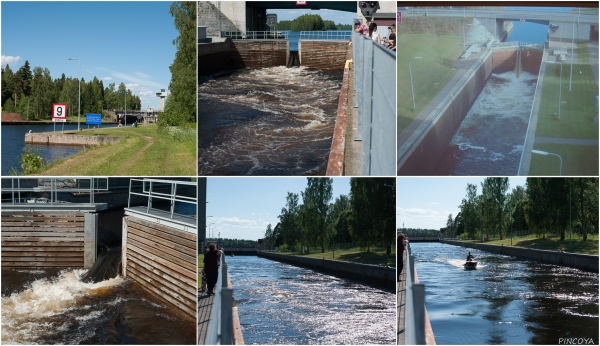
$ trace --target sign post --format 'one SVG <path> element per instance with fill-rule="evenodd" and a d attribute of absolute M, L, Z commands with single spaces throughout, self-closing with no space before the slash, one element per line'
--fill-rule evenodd
<path fill-rule="evenodd" d="M 67 108 L 67 104 L 53 104 L 52 119 L 54 123 L 54 132 L 55 130 L 55 123 L 58 122 L 62 122 L 63 124 L 63 133 L 64 131 L 64 123 L 66 122 Z"/>
<path fill-rule="evenodd" d="M 88 113 L 87 115 L 86 113 L 86 124 L 91 125 L 98 125 L 98 136 L 99 134 L 99 130 L 102 120 L 102 115 L 100 114 L 92 114 Z"/>

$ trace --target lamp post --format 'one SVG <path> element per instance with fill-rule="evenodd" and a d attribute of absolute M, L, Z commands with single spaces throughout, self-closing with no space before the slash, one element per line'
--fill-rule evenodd
<path fill-rule="evenodd" d="M 573 25 L 572 36 L 572 47 L 571 45 L 572 50 L 570 62 L 570 77 L 569 92 L 571 92 L 572 77 L 573 71 L 572 67 L 573 67 L 574 52 L 573 48 L 574 44 L 574 29 L 575 23 L 574 25 L 575 20 L 575 16 L 573 16 L 573 20 L 572 27 Z"/>
<path fill-rule="evenodd" d="M 209 227 L 209 237 L 211 235 L 210 231 L 211 227 L 212 224 L 216 224 L 214 223 L 210 223 L 208 227 Z"/>
<path fill-rule="evenodd" d="M 554 62 L 548 61 L 548 63 L 552 63 L 553 64 L 555 63 L 560 65 L 560 69 L 559 86 L 559 90 L 558 109 L 558 119 L 560 120 L 561 101 L 562 89 L 562 63 L 560 62 Z"/>
<path fill-rule="evenodd" d="M 553 153 L 534 149 L 534 150 L 530 151 L 535 154 L 543 155 L 547 156 L 548 155 L 553 155 L 559 157 L 560 161 L 560 164 L 559 175 L 562 176 L 562 159 L 560 155 Z"/>
<path fill-rule="evenodd" d="M 466 48 L 466 40 L 465 29 L 464 31 L 466 25 L 467 26 L 473 26 L 473 24 L 463 24 L 462 28 L 463 30 L 463 50 L 467 49 Z"/>
<path fill-rule="evenodd" d="M 78 133 L 80 130 L 80 60 L 77 58 L 68 58 L 68 60 L 77 60 L 79 68 L 78 69 Z"/>
<path fill-rule="evenodd" d="M 125 89 L 125 100 L 124 113 L 125 111 L 124 120 L 124 127 L 128 126 L 127 125 L 126 120 L 126 103 L 127 89 Z"/>
<path fill-rule="evenodd" d="M 412 96 L 413 102 L 413 111 L 417 110 L 416 109 L 415 97 L 414 92 L 414 86 L 412 76 L 411 61 L 410 57 L 408 60 L 409 66 L 409 70 L 411 85 Z M 413 57 L 413 59 L 419 59 L 423 58 L 419 56 L 417 57 Z"/>

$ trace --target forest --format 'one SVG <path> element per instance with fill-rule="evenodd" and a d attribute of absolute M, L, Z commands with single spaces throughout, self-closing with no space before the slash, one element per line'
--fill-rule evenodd
<path fill-rule="evenodd" d="M 281 210 L 278 223 L 274 226 L 268 225 L 261 243 L 270 246 L 278 246 L 281 250 L 298 251 L 304 246 L 308 247 L 309 251 L 326 251 L 331 243 L 355 243 L 362 249 L 368 252 L 375 246 L 384 247 L 389 255 L 395 243 L 395 204 L 396 188 L 395 178 L 350 178 L 350 195 L 341 195 L 333 201 L 332 190 L 332 178 L 307 178 L 307 185 L 304 191 L 298 193 L 288 192 L 286 198 L 285 205 Z"/>
<path fill-rule="evenodd" d="M 326 30 L 351 30 L 353 25 L 349 24 L 336 24 L 330 20 L 323 20 L 320 15 L 316 14 L 305 14 L 293 20 L 283 20 L 278 22 L 277 26 L 277 30 L 307 31 Z"/>
<path fill-rule="evenodd" d="M 52 103 L 62 103 L 67 104 L 68 115 L 77 116 L 79 95 L 81 91 L 81 114 L 91 113 L 102 114 L 104 110 L 112 110 L 123 109 L 126 101 L 127 110 L 141 110 L 141 99 L 126 88 L 125 83 L 120 83 L 118 87 L 113 82 L 105 88 L 102 81 L 95 77 L 87 83 L 82 77 L 80 91 L 77 78 L 66 78 L 64 73 L 58 79 L 52 79 L 50 72 L 47 68 L 35 67 L 32 72 L 28 60 L 14 73 L 8 64 L 1 71 L 1 100 L 3 112 L 20 114 L 30 120 L 51 120 Z"/>
<path fill-rule="evenodd" d="M 485 233 L 502 239 L 512 232 L 528 230 L 540 238 L 544 238 L 550 235 L 557 235 L 563 241 L 571 226 L 573 234 L 579 234 L 584 242 L 591 232 L 598 233 L 598 195 L 598 178 L 527 178 L 526 186 L 516 186 L 509 192 L 508 178 L 490 178 L 485 179 L 481 184 L 481 194 L 478 194 L 478 185 L 467 184 L 466 193 L 459 207 L 461 211 L 454 217 L 449 214 L 445 230 L 446 235 L 460 235 L 462 239 L 481 239 L 481 234 Z"/>

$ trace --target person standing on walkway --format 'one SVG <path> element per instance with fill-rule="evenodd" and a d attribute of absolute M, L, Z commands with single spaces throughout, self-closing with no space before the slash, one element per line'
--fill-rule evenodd
<path fill-rule="evenodd" d="M 403 233 L 399 233 L 398 237 L 397 238 L 397 282 L 401 281 L 400 280 L 400 275 L 403 269 L 403 263 L 404 253 L 405 247 L 407 242 L 406 237 Z"/>
<path fill-rule="evenodd" d="M 380 36 L 377 32 L 377 24 L 373 22 L 369 25 L 369 37 L 378 44 L 381 44 L 381 40 Z"/>
<path fill-rule="evenodd" d="M 217 282 L 218 276 L 219 255 L 216 249 L 216 243 L 208 243 L 209 250 L 205 253 L 204 258 L 204 270 L 206 274 L 207 280 L 207 293 L 209 296 L 213 294 L 213 290 Z"/>

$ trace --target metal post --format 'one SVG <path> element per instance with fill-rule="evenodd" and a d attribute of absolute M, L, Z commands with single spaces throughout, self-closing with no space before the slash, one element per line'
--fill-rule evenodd
<path fill-rule="evenodd" d="M 573 16 L 572 41 L 572 48 L 571 61 L 570 77 L 569 92 L 571 92 L 572 77 L 573 71 L 572 66 L 573 68 L 574 50 L 574 36 L 575 16 Z"/>
<path fill-rule="evenodd" d="M 562 63 L 558 63 L 560 64 L 560 68 L 559 87 L 559 92 L 558 109 L 558 119 L 560 120 L 561 101 L 562 89 Z"/>
<path fill-rule="evenodd" d="M 570 187 L 569 193 L 570 201 L 569 205 L 570 209 L 570 214 L 569 212 L 570 220 L 569 226 L 570 228 L 570 237 L 569 248 L 569 252 L 572 252 L 572 179 L 569 179 Z"/>
<path fill-rule="evenodd" d="M 413 102 L 413 112 L 416 110 L 416 106 L 414 92 L 414 88 L 412 76 L 412 72 L 410 58 L 409 59 L 409 71 L 410 75 L 411 87 Z M 464 31 L 464 26 L 463 29 Z"/>
<path fill-rule="evenodd" d="M 78 86 L 79 84 L 78 91 L 79 96 L 78 105 L 78 133 L 80 130 L 80 98 L 81 100 L 80 91 L 80 79 L 81 81 L 80 74 L 80 60 L 76 58 L 70 58 L 67 60 L 77 60 L 78 62 L 79 67 L 78 78 Z"/>

